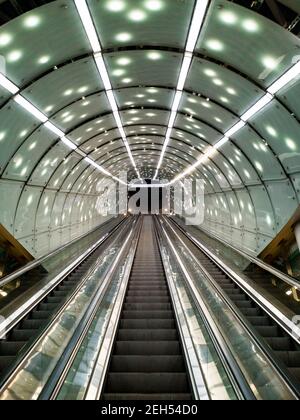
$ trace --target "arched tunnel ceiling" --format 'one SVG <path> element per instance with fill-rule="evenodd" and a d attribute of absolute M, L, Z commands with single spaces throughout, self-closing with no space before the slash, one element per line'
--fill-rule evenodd
<path fill-rule="evenodd" d="M 51 201 L 48 220 L 42 222 L 44 233 L 56 226 L 64 226 L 63 215 L 67 200 L 82 202 L 87 195 L 92 202 L 97 193 L 97 183 L 104 173 L 90 162 L 94 162 L 117 178 L 121 170 L 128 170 L 130 178 L 154 178 L 160 160 L 164 156 L 157 177 L 170 181 L 203 159 L 192 174 L 205 180 L 207 199 L 207 220 L 212 230 L 224 229 L 224 235 L 251 236 L 250 251 L 257 253 L 278 232 L 298 205 L 300 196 L 300 84 L 297 78 L 276 93 L 270 102 L 212 155 L 204 161 L 204 153 L 220 141 L 232 126 L 241 121 L 241 116 L 267 94 L 267 89 L 298 61 L 300 54 L 300 41 L 295 35 L 258 13 L 227 0 L 213 0 L 209 2 L 194 50 L 168 144 L 166 135 L 196 4 L 195 0 L 85 0 L 96 31 L 120 119 L 119 124 L 96 64 L 97 59 L 74 0 L 60 0 L 49 2 L 17 17 L 0 27 L 0 52 L 6 63 L 5 75 L 19 89 L 19 93 L 45 115 L 72 143 L 73 149 L 17 102 L 8 90 L 0 86 L 0 170 L 3 199 L 13 188 L 10 205 L 16 212 L 10 216 L 5 201 L 0 205 L 5 223 L 15 234 L 24 228 L 25 214 L 19 222 L 18 210 L 26 203 L 36 215 L 34 224 L 22 238 L 42 230 L 37 221 L 44 195 Z M 85 203 L 81 215 L 69 216 L 80 224 L 90 210 Z M 33 189 L 40 191 L 34 204 L 29 198 Z"/>

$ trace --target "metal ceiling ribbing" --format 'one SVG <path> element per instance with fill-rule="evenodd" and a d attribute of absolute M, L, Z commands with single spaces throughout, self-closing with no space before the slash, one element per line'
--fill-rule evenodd
<path fill-rule="evenodd" d="M 248 109 L 267 93 L 267 89 L 295 64 L 300 45 L 297 37 L 259 14 L 227 1 L 210 1 L 192 53 L 191 61 L 168 142 L 166 137 L 187 44 L 197 3 L 192 0 L 177 3 L 172 0 L 114 0 L 81 2 L 87 5 L 116 103 L 117 110 L 99 73 L 95 58 L 96 50 L 73 0 L 51 2 L 14 19 L 0 28 L 0 50 L 7 62 L 6 75 L 20 90 L 20 94 L 38 108 L 78 149 L 73 150 L 15 102 L 6 89 L 0 87 L 1 122 L 0 139 L 1 194 L 5 196 L 12 187 L 11 202 L 1 204 L 2 220 L 27 247 L 39 254 L 100 222 L 96 212 L 89 214 L 97 199 L 96 182 L 104 176 L 85 159 L 86 155 L 115 177 L 121 169 L 128 169 L 133 177 L 132 166 L 133 160 L 141 177 L 153 177 L 163 150 L 160 177 L 171 180 L 201 160 L 196 173 L 205 179 L 207 198 L 206 224 L 213 231 L 220 231 L 236 244 L 241 244 L 253 253 L 258 253 L 275 235 L 298 205 L 299 201 L 299 82 L 295 79 L 277 92 L 265 108 L 251 119 L 208 159 L 204 160 L 203 154 L 222 139 Z M 28 201 L 29 212 L 36 213 L 35 222 L 24 230 L 19 209 Z M 13 207 L 15 215 L 11 216 L 7 206 Z"/>

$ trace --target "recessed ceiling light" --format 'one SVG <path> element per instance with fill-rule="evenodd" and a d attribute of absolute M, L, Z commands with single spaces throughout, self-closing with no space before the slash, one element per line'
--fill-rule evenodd
<path fill-rule="evenodd" d="M 226 91 L 231 95 L 236 95 L 237 93 L 235 89 L 231 88 L 227 88 Z"/>
<path fill-rule="evenodd" d="M 112 72 L 113 76 L 119 77 L 124 75 L 125 74 L 125 70 L 123 69 L 117 69 Z"/>
<path fill-rule="evenodd" d="M 145 7 L 150 10 L 153 11 L 158 11 L 162 9 L 163 7 L 163 3 L 159 0 L 149 0 L 145 1 Z"/>
<path fill-rule="evenodd" d="M 272 70 L 273 69 L 275 69 L 278 65 L 278 60 L 275 59 L 275 58 L 267 56 L 263 58 L 262 62 L 265 67 Z"/>
<path fill-rule="evenodd" d="M 213 39 L 206 42 L 208 43 L 206 44 L 209 49 L 216 51 L 221 51 L 225 48 L 224 47 L 223 43 L 218 40 Z"/>
<path fill-rule="evenodd" d="M 254 32 L 258 31 L 259 27 L 258 23 L 255 20 L 251 19 L 247 19 L 243 21 L 242 26 L 246 31 L 250 32 Z"/>
<path fill-rule="evenodd" d="M 117 64 L 122 66 L 126 66 L 130 64 L 131 63 L 131 59 L 130 59 L 126 57 L 122 57 L 123 58 L 119 58 L 117 61 Z"/>
<path fill-rule="evenodd" d="M 120 12 L 124 10 L 126 6 L 124 1 L 120 0 L 111 0 L 106 3 L 106 8 L 112 12 Z"/>
<path fill-rule="evenodd" d="M 236 14 L 230 11 L 225 11 L 227 10 L 220 12 L 220 17 L 221 21 L 227 24 L 233 24 L 237 22 L 237 18 Z"/>
<path fill-rule="evenodd" d="M 40 20 L 39 16 L 33 15 L 31 16 L 27 16 L 29 17 L 25 18 L 24 23 L 25 27 L 29 28 L 33 28 L 38 26 L 40 24 Z"/>
<path fill-rule="evenodd" d="M 39 58 L 38 63 L 41 64 L 45 64 L 49 62 L 50 58 L 49 56 L 43 56 Z"/>
<path fill-rule="evenodd" d="M 152 60 L 157 60 L 161 59 L 162 55 L 160 53 L 156 52 L 151 52 L 147 54 L 147 57 Z"/>
<path fill-rule="evenodd" d="M 133 10 L 128 14 L 129 19 L 133 21 L 138 22 L 142 21 L 146 19 L 146 13 L 144 11 L 137 9 Z"/>
<path fill-rule="evenodd" d="M 120 42 L 127 42 L 131 40 L 132 39 L 132 35 L 129 33 L 121 33 L 117 35 L 116 35 L 115 39 Z"/>
<path fill-rule="evenodd" d="M 7 57 L 7 60 L 10 62 L 15 62 L 19 60 L 22 56 L 23 55 L 21 51 L 17 50 L 10 52 Z"/>
<path fill-rule="evenodd" d="M 0 35 L 0 46 L 4 47 L 5 46 L 9 45 L 12 40 L 12 36 L 11 35 L 7 33 L 4 33 Z"/>

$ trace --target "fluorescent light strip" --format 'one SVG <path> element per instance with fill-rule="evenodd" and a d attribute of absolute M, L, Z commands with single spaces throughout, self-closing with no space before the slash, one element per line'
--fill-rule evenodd
<path fill-rule="evenodd" d="M 175 122 L 177 113 L 180 103 L 182 97 L 183 91 L 193 58 L 193 54 L 195 49 L 198 38 L 199 37 L 204 20 L 206 11 L 209 4 L 210 4 L 210 0 L 197 0 L 197 4 L 196 4 L 189 33 L 188 35 L 186 48 L 181 68 L 177 86 L 176 93 L 173 103 L 168 128 L 172 130 Z M 165 152 L 170 139 L 170 135 L 166 135 L 166 137 L 164 145 L 155 175 L 153 179 L 154 180 L 157 178 L 159 170 L 162 164 Z"/>
<path fill-rule="evenodd" d="M 230 138 L 232 136 L 245 126 L 247 124 L 243 121 L 240 121 L 236 124 L 229 130 L 225 133 L 225 137 Z"/>
<path fill-rule="evenodd" d="M 274 95 L 284 87 L 300 75 L 300 61 L 289 70 L 267 89 L 267 93 L 259 100 L 245 113 L 241 117 L 241 121 L 225 133 L 224 137 L 218 142 L 212 148 L 215 152 L 229 141 L 231 136 L 238 132 L 242 128 L 244 127 L 246 122 L 262 110 L 267 105 L 274 99 Z M 184 177 L 187 172 L 186 171 L 179 175 L 172 181 L 169 183 L 171 184 Z M 212 157 L 214 153 L 210 152 L 206 153 L 207 158 Z M 198 166 L 203 162 L 202 157 Z M 193 170 L 192 167 L 189 169 Z"/>
<path fill-rule="evenodd" d="M 117 112 L 118 114 L 118 107 L 116 102 L 115 97 L 112 90 L 110 90 L 106 92 L 108 99 L 109 102 L 112 109 L 113 113 Z"/>
<path fill-rule="evenodd" d="M 111 91 L 112 89 L 112 87 L 107 70 L 102 53 L 97 53 L 99 54 L 95 54 L 94 57 L 99 73 L 100 76 L 102 80 L 104 87 L 106 91 Z"/>
<path fill-rule="evenodd" d="M 209 0 L 198 0 L 195 9 L 189 33 L 186 49 L 187 52 L 193 52 L 196 46 L 197 41 L 199 37 L 200 31 L 203 24 L 206 11 L 208 6 L 210 2 Z"/>
<path fill-rule="evenodd" d="M 179 107 L 180 103 L 183 93 L 182 91 L 177 91 L 173 102 L 172 109 L 173 112 L 177 112 Z"/>
<path fill-rule="evenodd" d="M 218 150 L 221 147 L 229 141 L 229 138 L 225 136 L 226 137 L 224 137 L 218 142 L 214 145 L 214 148 Z"/>
<path fill-rule="evenodd" d="M 88 8 L 87 4 L 85 0 L 74 0 L 77 9 L 89 40 L 91 45 L 94 52 L 94 53 L 98 53 L 101 52 L 101 47 L 98 38 L 97 33 L 94 26 L 91 15 Z"/>
<path fill-rule="evenodd" d="M 109 102 L 122 138 L 124 142 L 127 150 L 129 154 L 130 159 L 135 169 L 136 169 L 136 165 L 134 160 L 129 146 L 127 142 L 125 143 L 126 136 L 121 120 L 116 100 L 113 92 L 111 83 L 103 55 L 101 51 L 101 47 L 91 14 L 87 4 L 85 0 L 74 0 L 76 6 L 80 17 L 84 27 L 92 48 L 94 52 L 94 57 L 98 70 L 101 79 L 105 88 L 107 96 Z"/>
<path fill-rule="evenodd" d="M 296 64 L 282 76 L 274 83 L 266 90 L 271 94 L 274 95 L 280 90 L 300 75 L 300 62 Z"/>
<path fill-rule="evenodd" d="M 49 120 L 48 119 L 46 116 L 33 105 L 27 100 L 22 96 L 18 94 L 13 98 L 15 102 L 16 102 L 32 115 L 36 118 L 43 123 L 44 123 Z"/>
<path fill-rule="evenodd" d="M 49 121 L 47 121 L 44 125 L 44 126 L 55 134 L 59 137 L 61 138 L 65 136 L 65 133 Z"/>
<path fill-rule="evenodd" d="M 177 89 L 178 91 L 182 91 L 184 88 L 184 87 L 187 77 L 190 67 L 192 61 L 192 57 L 193 57 L 192 53 L 185 53 L 181 68 L 181 69 L 178 81 Z"/>
<path fill-rule="evenodd" d="M 0 86 L 1 86 L 12 94 L 14 95 L 18 93 L 19 92 L 19 88 L 2 74 L 0 72 Z"/>
<path fill-rule="evenodd" d="M 263 97 L 253 106 L 245 113 L 241 116 L 241 119 L 246 122 L 261 110 L 268 104 L 272 101 L 273 97 L 270 93 L 268 93 Z"/>
<path fill-rule="evenodd" d="M 62 138 L 61 136 L 61 141 L 68 147 L 73 150 L 76 150 L 77 148 L 77 146 L 67 138 L 64 135 Z"/>
<path fill-rule="evenodd" d="M 60 138 L 60 139 L 66 146 L 80 155 L 86 159 L 83 159 L 106 175 L 126 185 L 127 184 L 115 177 L 99 165 L 92 160 L 87 157 L 85 153 L 78 148 L 76 144 L 75 144 L 65 136 L 64 132 L 61 130 L 48 120 L 48 117 L 45 115 L 25 98 L 19 94 L 18 94 L 12 99 L 21 106 L 28 112 L 44 124 L 44 126 Z M 10 93 L 15 94 L 19 92 L 19 88 L 11 82 L 4 76 L 0 73 L 0 85 L 9 91 Z"/>

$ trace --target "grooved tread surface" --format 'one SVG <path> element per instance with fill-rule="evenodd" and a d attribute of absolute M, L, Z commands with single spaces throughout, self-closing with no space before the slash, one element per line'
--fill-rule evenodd
<path fill-rule="evenodd" d="M 128 286 L 112 356 L 102 397 L 103 400 L 191 400 L 192 397 L 179 337 L 170 295 L 158 246 L 155 235 L 153 218 L 146 215 L 143 219 L 143 224 Z"/>

